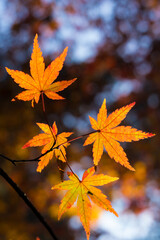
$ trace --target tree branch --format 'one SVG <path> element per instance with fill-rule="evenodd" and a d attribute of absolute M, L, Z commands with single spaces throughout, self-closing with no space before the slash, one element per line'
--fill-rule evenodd
<path fill-rule="evenodd" d="M 40 213 L 35 207 L 32 203 L 27 197 L 26 195 L 16 184 L 7 174 L 1 167 L 0 169 L 0 174 L 8 183 L 16 192 L 23 200 L 25 203 L 31 210 L 39 220 L 46 229 L 52 238 L 52 239 L 57 240 L 58 240 L 58 239 L 53 232 L 51 228 L 45 220 L 43 216 Z"/>

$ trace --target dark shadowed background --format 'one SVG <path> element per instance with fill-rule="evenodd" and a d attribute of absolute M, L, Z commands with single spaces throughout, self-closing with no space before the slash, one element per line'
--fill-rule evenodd
<path fill-rule="evenodd" d="M 153 240 L 160 239 L 160 139 L 159 135 L 160 129 L 160 2 L 156 0 L 79 0 L 75 1 L 67 0 L 2 0 L 0 4 L 0 142 L 0 153 L 14 159 L 32 159 L 40 154 L 40 148 L 20 149 L 24 144 L 35 135 L 39 133 L 39 129 L 35 122 L 45 122 L 42 111 L 41 102 L 33 109 L 30 103 L 21 101 L 11 102 L 11 99 L 21 91 L 17 85 L 5 71 L 6 66 L 12 69 L 17 69 L 29 74 L 29 62 L 32 50 L 33 40 L 37 32 L 39 36 L 39 43 L 45 59 L 46 66 L 68 46 L 69 50 L 63 69 L 58 78 L 67 80 L 77 77 L 77 81 L 60 94 L 67 100 L 59 101 L 53 101 L 45 98 L 47 113 L 50 123 L 56 120 L 59 132 L 66 131 L 73 131 L 75 137 L 91 131 L 88 115 L 95 117 L 105 97 L 107 102 L 107 108 L 109 112 L 135 101 L 136 104 L 123 123 L 145 131 L 156 133 L 155 137 L 137 142 L 122 144 L 132 165 L 137 171 L 132 172 L 116 163 L 104 153 L 98 168 L 98 172 L 120 177 L 120 180 L 116 183 L 104 186 L 102 190 L 112 202 L 113 206 L 119 215 L 118 219 L 110 213 L 95 207 L 93 214 L 93 219 L 91 231 L 91 240 Z M 40 175 L 36 171 L 37 163 L 20 164 L 15 167 L 5 160 L 0 158 L 0 164 L 5 170 L 28 196 L 51 225 L 53 230 L 60 239 L 69 240 L 85 240 L 85 233 L 74 208 L 66 213 L 59 223 L 57 217 L 58 207 L 63 195 L 60 191 L 51 191 L 51 186 L 58 183 L 60 179 L 56 159 L 53 159 Z M 35 240 L 37 235 L 42 240 L 51 240 L 49 235 L 30 210 L 7 183 L 1 177 L 0 182 L 0 240 Z M 81 175 L 84 170 L 92 166 L 92 146 L 83 147 L 84 139 L 74 142 L 67 150 L 67 156 L 72 167 L 77 174 Z"/>

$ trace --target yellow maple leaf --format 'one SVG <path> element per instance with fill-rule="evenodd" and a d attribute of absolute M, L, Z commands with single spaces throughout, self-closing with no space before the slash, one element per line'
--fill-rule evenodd
<path fill-rule="evenodd" d="M 130 126 L 118 126 L 121 122 L 126 116 L 127 114 L 135 104 L 136 103 L 132 103 L 119 109 L 118 109 L 112 113 L 107 117 L 106 100 L 105 98 L 97 116 L 97 121 L 93 118 L 89 116 L 91 125 L 95 132 L 91 133 L 87 138 L 84 144 L 85 145 L 92 144 L 93 142 L 93 160 L 95 165 L 97 165 L 100 160 L 103 153 L 103 148 L 105 148 L 108 153 L 109 156 L 122 165 L 133 171 L 135 170 L 130 164 L 126 155 L 126 154 L 123 149 L 120 145 L 119 142 L 125 142 L 138 141 L 138 140 L 154 136 L 154 134 L 150 133 L 143 132 L 134 128 Z"/>
<path fill-rule="evenodd" d="M 71 208 L 75 201 L 77 200 L 77 211 L 87 236 L 87 240 L 89 240 L 90 232 L 91 208 L 92 208 L 90 199 L 96 204 L 100 207 L 115 214 L 118 218 L 118 215 L 114 209 L 112 207 L 110 202 L 107 198 L 101 191 L 101 190 L 95 187 L 96 186 L 101 186 L 117 180 L 119 179 L 115 177 L 111 177 L 103 174 L 93 175 L 95 172 L 94 167 L 92 167 L 85 171 L 81 180 L 80 181 L 77 175 L 72 173 L 73 172 L 68 172 L 68 176 L 70 180 L 67 180 L 58 184 L 51 188 L 53 189 L 68 190 L 61 202 L 59 209 L 58 215 L 58 219 L 60 219 L 63 213 L 64 213 L 70 208 Z"/>
<path fill-rule="evenodd" d="M 48 165 L 49 161 L 52 159 L 54 154 L 55 154 L 55 157 L 64 162 L 65 162 L 66 154 L 65 147 L 69 146 L 69 143 L 67 143 L 67 137 L 68 137 L 73 133 L 71 132 L 64 132 L 60 134 L 58 134 L 58 130 L 55 122 L 54 121 L 52 128 L 47 125 L 48 124 L 41 123 L 37 123 L 37 124 L 41 129 L 44 133 L 41 133 L 35 136 L 25 144 L 22 148 L 26 148 L 31 147 L 41 146 L 45 145 L 40 153 L 45 154 L 45 155 L 41 157 L 39 162 L 38 163 L 37 172 L 41 172 L 44 168 L 44 167 Z M 53 150 L 50 151 L 50 150 L 53 146 Z M 48 153 L 46 154 L 45 153 L 48 151 Z"/>
<path fill-rule="evenodd" d="M 44 93 L 47 97 L 51 99 L 56 100 L 65 99 L 56 93 L 66 88 L 73 83 L 76 79 L 75 77 L 73 80 L 66 81 L 66 80 L 53 83 L 59 75 L 59 71 L 62 69 L 65 58 L 67 54 L 68 47 L 65 48 L 61 55 L 51 62 L 51 63 L 45 70 L 45 65 L 41 50 L 38 43 L 38 37 L 37 33 L 34 39 L 33 50 L 31 57 L 30 64 L 30 68 L 31 76 L 21 71 L 16 70 L 12 70 L 6 67 L 6 70 L 11 76 L 18 85 L 26 90 L 16 96 L 17 99 L 25 101 L 32 101 L 32 106 L 34 106 L 34 100 L 37 104 L 38 102 L 41 94 Z M 12 99 L 13 101 L 16 99 Z"/>

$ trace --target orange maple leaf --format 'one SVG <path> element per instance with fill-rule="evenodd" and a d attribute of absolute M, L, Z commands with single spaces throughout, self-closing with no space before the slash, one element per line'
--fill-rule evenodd
<path fill-rule="evenodd" d="M 30 68 L 31 76 L 21 71 L 16 70 L 12 70 L 6 67 L 6 70 L 11 76 L 18 85 L 26 90 L 16 96 L 16 98 L 25 101 L 32 101 L 32 108 L 34 105 L 34 100 L 37 104 L 38 102 L 41 94 L 43 93 L 49 98 L 54 100 L 65 99 L 56 93 L 66 88 L 73 83 L 76 79 L 75 77 L 73 80 L 65 81 L 60 81 L 53 83 L 59 75 L 59 71 L 62 69 L 65 58 L 67 54 L 68 47 L 65 48 L 62 54 L 53 61 L 52 61 L 50 65 L 45 69 L 45 65 L 41 50 L 38 43 L 38 36 L 37 33 L 34 39 L 33 50 L 31 57 L 30 64 Z M 13 102 L 16 99 L 12 99 Z"/>
<path fill-rule="evenodd" d="M 92 144 L 93 142 L 93 160 L 95 165 L 97 165 L 100 160 L 103 153 L 103 147 L 105 147 L 106 151 L 107 151 L 109 156 L 122 165 L 133 171 L 135 170 L 130 164 L 126 155 L 126 154 L 123 149 L 120 145 L 119 142 L 125 142 L 138 141 L 138 140 L 154 136 L 154 134 L 150 133 L 146 133 L 131 127 L 132 126 L 118 126 L 121 122 L 126 116 L 127 114 L 135 104 L 136 103 L 132 103 L 119 109 L 118 109 L 112 113 L 107 117 L 106 100 L 105 98 L 97 116 L 97 121 L 93 118 L 89 116 L 91 125 L 95 132 L 91 133 L 86 140 L 84 144 L 85 145 Z"/>
<path fill-rule="evenodd" d="M 117 180 L 119 179 L 115 177 L 111 177 L 103 174 L 93 175 L 95 172 L 94 167 L 92 167 L 84 172 L 82 179 L 80 181 L 77 175 L 72 173 L 73 172 L 68 172 L 68 176 L 70 180 L 65 181 L 58 184 L 51 188 L 54 189 L 68 190 L 61 202 L 59 209 L 58 215 L 58 219 L 60 219 L 63 213 L 67 211 L 68 209 L 72 207 L 72 206 L 78 197 L 77 204 L 77 208 L 78 214 L 86 232 L 87 238 L 87 240 L 89 240 L 90 232 L 91 209 L 91 204 L 90 199 L 96 204 L 100 207 L 115 214 L 118 218 L 118 215 L 114 209 L 112 207 L 110 202 L 107 198 L 101 191 L 100 189 L 93 187 L 96 186 L 101 186 Z"/>
<path fill-rule="evenodd" d="M 33 139 L 29 140 L 22 148 L 32 147 L 41 146 L 45 145 L 42 150 L 41 153 L 45 155 L 41 157 L 39 162 L 38 163 L 37 172 L 41 172 L 44 168 L 44 167 L 48 165 L 49 161 L 52 159 L 54 154 L 55 154 L 55 157 L 64 162 L 66 161 L 66 154 L 65 147 L 69 146 L 69 143 L 67 143 L 67 137 L 68 137 L 73 133 L 71 132 L 64 132 L 60 134 L 57 135 L 58 131 L 57 127 L 55 122 L 54 121 L 52 128 L 47 125 L 48 124 L 41 123 L 37 123 L 37 124 L 41 129 L 44 133 L 40 133 L 40 134 L 33 137 Z M 53 150 L 50 151 L 48 150 L 50 150 L 53 146 Z M 49 151 L 49 152 L 46 154 L 45 154 L 47 151 Z"/>

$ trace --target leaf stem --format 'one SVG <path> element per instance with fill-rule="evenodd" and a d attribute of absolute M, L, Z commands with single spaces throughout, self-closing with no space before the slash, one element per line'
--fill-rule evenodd
<path fill-rule="evenodd" d="M 93 133 L 95 133 L 99 131 L 97 130 L 90 132 L 77 137 L 67 141 L 59 145 L 58 147 L 60 147 L 60 146 L 65 144 L 68 143 L 72 142 L 87 136 Z"/>
<path fill-rule="evenodd" d="M 43 91 L 41 92 L 42 104 L 43 112 L 45 112 L 45 107 L 44 100 Z"/>
<path fill-rule="evenodd" d="M 56 138 L 54 134 L 53 133 L 51 125 L 49 124 L 48 117 L 47 117 L 45 105 L 43 92 L 41 92 L 42 103 L 42 107 L 44 115 L 44 117 L 48 126 L 49 126 L 49 128 L 54 140 L 54 142 L 56 142 Z"/>
<path fill-rule="evenodd" d="M 76 174 L 74 172 L 68 162 L 66 157 L 61 149 L 59 147 L 59 149 L 61 153 L 65 159 L 67 165 L 71 171 L 78 180 L 79 182 L 80 180 Z"/>
<path fill-rule="evenodd" d="M 56 142 L 56 137 L 53 133 L 52 128 L 49 123 L 48 118 L 46 114 L 46 111 L 44 99 L 43 92 L 41 93 L 42 103 L 42 107 L 44 115 L 45 118 L 50 130 L 54 140 L 54 143 L 52 147 L 52 151 L 54 149 L 56 148 L 60 150 L 62 154 L 65 159 L 67 165 L 73 174 L 78 178 L 77 176 L 72 169 L 67 160 L 66 156 L 65 156 L 60 148 L 60 146 L 61 146 L 65 144 L 64 143 L 59 145 L 59 146 L 57 146 L 54 148 L 54 146 Z"/>
<path fill-rule="evenodd" d="M 44 218 L 32 203 L 27 197 L 26 195 L 17 185 L 8 175 L 1 167 L 0 170 L 0 174 L 7 182 L 15 191 L 23 200 L 25 203 L 31 210 L 39 220 L 46 229 L 52 238 L 52 239 L 57 240 L 58 240 L 58 239 L 54 233 L 53 232 L 51 228 L 48 224 Z"/>

